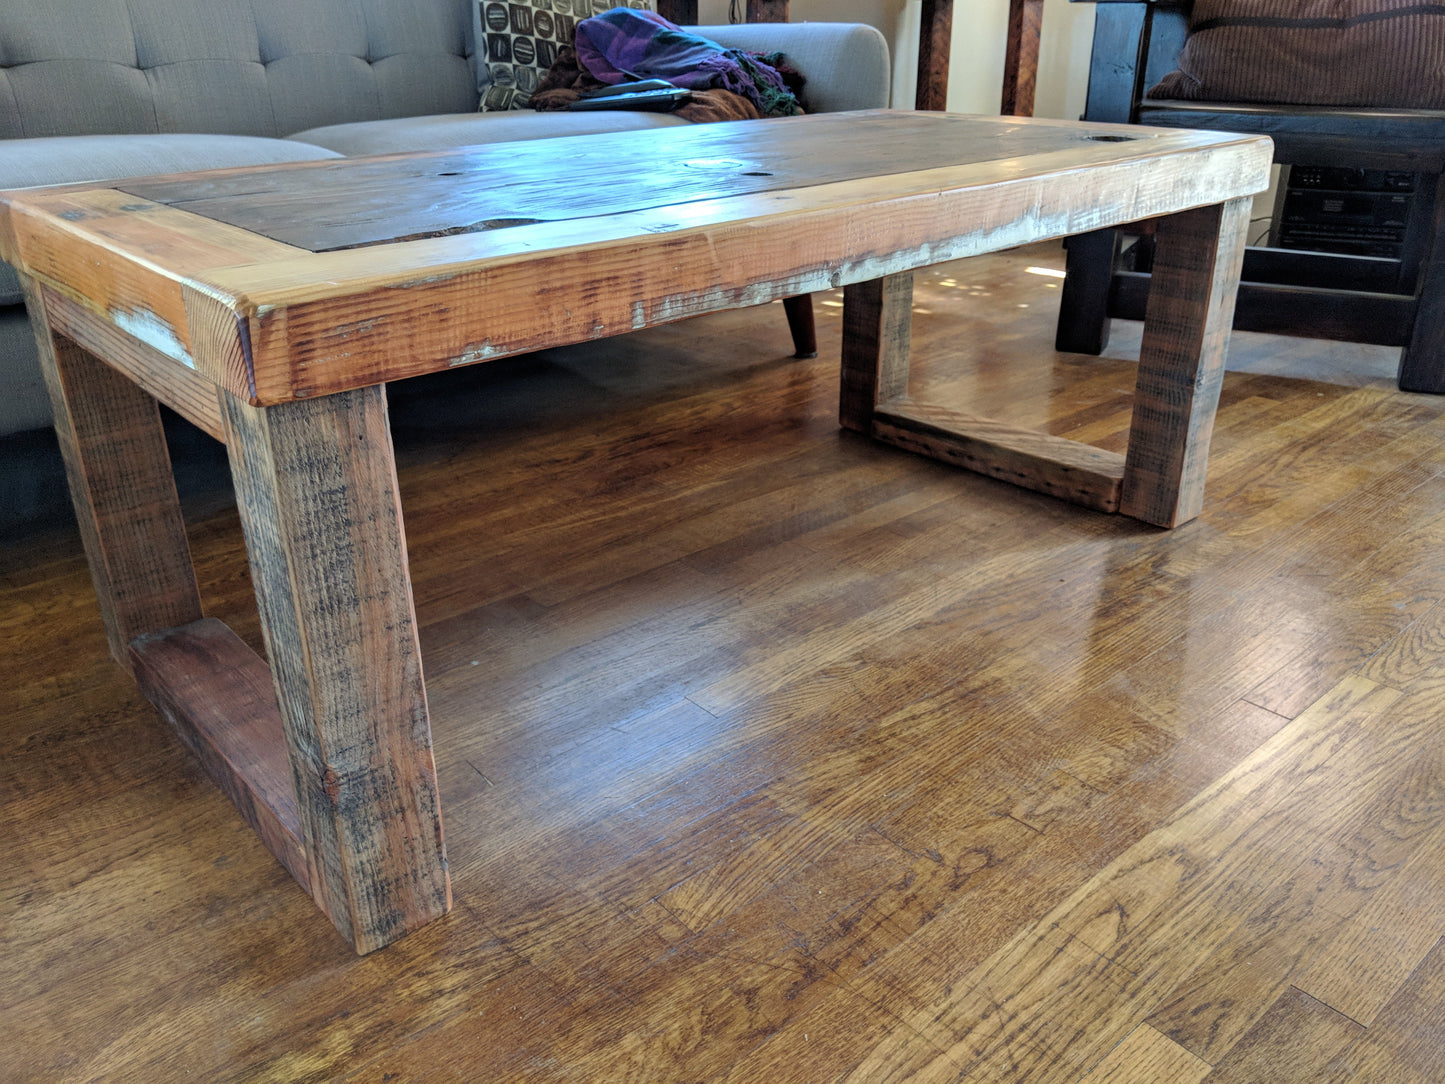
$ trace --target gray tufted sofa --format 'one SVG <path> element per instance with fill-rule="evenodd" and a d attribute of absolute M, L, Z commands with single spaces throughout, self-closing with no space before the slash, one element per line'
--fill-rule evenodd
<path fill-rule="evenodd" d="M 239 165 L 457 146 L 686 123 L 670 115 L 634 112 L 479 113 L 470 0 L 0 0 L 0 189 Z M 784 53 L 809 79 L 805 103 L 812 112 L 887 106 L 890 61 L 879 32 L 857 24 L 710 25 L 701 31 L 727 46 Z M 11 268 L 0 263 L 0 460 L 7 437 L 49 427 L 50 413 L 17 278 Z M 0 486 L 16 482 L 0 462 Z"/>

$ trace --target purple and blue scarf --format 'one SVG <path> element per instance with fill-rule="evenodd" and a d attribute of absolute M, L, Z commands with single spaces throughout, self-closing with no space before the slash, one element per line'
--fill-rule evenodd
<path fill-rule="evenodd" d="M 686 32 L 654 12 L 619 7 L 577 23 L 575 44 L 579 62 L 595 78 L 612 86 L 629 80 L 662 79 L 678 87 L 697 90 L 718 88 L 749 98 L 765 116 L 790 116 L 802 111 L 773 64 L 781 60 L 781 54 L 759 56 L 724 47 L 701 36 Z"/>

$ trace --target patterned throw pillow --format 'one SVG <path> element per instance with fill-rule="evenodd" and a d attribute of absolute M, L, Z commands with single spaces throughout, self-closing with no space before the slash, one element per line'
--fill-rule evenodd
<path fill-rule="evenodd" d="M 1445 5 L 1407 0 L 1196 0 L 1190 15 L 1189 34 L 1179 58 L 1179 67 L 1148 92 L 1148 97 L 1215 101 L 1445 109 Z"/>
<path fill-rule="evenodd" d="M 655 11 L 655 0 L 474 0 L 473 9 L 480 111 L 502 111 L 528 108 L 533 91 L 554 62 L 561 47 L 572 44 L 576 22 L 619 6 L 648 11 Z"/>

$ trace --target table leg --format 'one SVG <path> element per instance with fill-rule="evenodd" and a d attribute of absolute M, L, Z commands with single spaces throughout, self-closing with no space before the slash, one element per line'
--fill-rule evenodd
<path fill-rule="evenodd" d="M 129 669 L 128 643 L 143 634 L 195 621 L 201 617 L 199 596 L 157 403 L 130 380 L 69 339 L 52 335 L 39 292 L 27 281 L 26 296 L 37 339 L 73 501 L 112 655 Z"/>
<path fill-rule="evenodd" d="M 910 364 L 913 273 L 909 272 L 845 286 L 840 399 L 840 422 L 844 428 L 870 435 L 877 405 L 906 394 Z"/>
<path fill-rule="evenodd" d="M 1148 304 L 1127 455 L 1123 456 L 1079 442 L 914 399 L 908 395 L 911 277 L 906 273 L 846 287 L 840 409 L 841 425 L 897 446 L 1100 511 L 1120 512 L 1155 525 L 1172 527 L 1193 518 L 1201 511 L 1209 442 L 1218 401 L 1251 200 L 1244 198 L 1169 216 L 1159 220 L 1153 283 Z"/>
<path fill-rule="evenodd" d="M 1059 437 L 913 399 L 908 393 L 911 327 L 912 275 L 905 273 L 845 287 L 840 422 L 845 427 L 920 454 L 1103 511 L 1117 511 L 1119 489 L 1124 470 L 1123 456 Z"/>
<path fill-rule="evenodd" d="M 450 895 L 422 670 L 383 388 L 378 386 L 269 408 L 256 408 L 223 394 L 228 451 L 294 780 L 300 837 L 310 869 L 311 894 L 360 953 L 372 951 L 449 910 Z"/>
<path fill-rule="evenodd" d="M 1194 518 L 1201 510 L 1210 439 L 1221 386 L 1252 199 L 1242 198 L 1161 218 L 1157 224 L 1155 260 L 1144 325 L 1132 420 L 1119 511 L 1160 526 L 1174 526 Z"/>

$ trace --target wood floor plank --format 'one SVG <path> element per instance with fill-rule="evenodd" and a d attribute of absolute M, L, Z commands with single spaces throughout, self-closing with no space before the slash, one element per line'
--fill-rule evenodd
<path fill-rule="evenodd" d="M 1301 1083 L 1325 1079 L 1334 1064 L 1359 1041 L 1365 1030 L 1363 1026 L 1292 987 L 1285 990 L 1258 1022 L 1232 1046 L 1226 1056 L 1215 1062 L 1213 1071 L 1203 1079 L 1213 1084 L 1244 1084 L 1263 1080 Z"/>
<path fill-rule="evenodd" d="M 1390 729 L 1372 744 L 1354 743 L 1339 754 L 1357 761 L 1347 786 L 1337 793 L 1319 796 L 1318 808 L 1294 811 L 1286 830 L 1310 832 L 1319 841 L 1306 847 L 1303 861 L 1282 864 L 1279 879 L 1246 914 L 1243 922 L 1149 1018 L 1149 1023 L 1208 1062 L 1216 1062 L 1282 994 L 1307 961 L 1329 960 L 1349 920 L 1383 896 L 1420 846 L 1445 835 L 1445 808 L 1433 799 L 1431 781 L 1445 770 L 1445 745 L 1434 738 L 1438 728 L 1430 721 L 1394 710 Z M 1403 925 L 1407 915 L 1396 912 L 1390 925 Z"/>
<path fill-rule="evenodd" d="M 1445 927 L 1445 878 L 1439 871 L 1442 856 L 1438 844 L 1423 852 L 1420 862 L 1410 862 L 1395 882 L 1380 893 L 1378 898 L 1337 928 L 1326 952 L 1305 961 L 1295 972 L 1295 984 L 1324 1004 L 1363 1024 L 1372 1025 L 1395 992 L 1400 989 L 1434 944 L 1435 935 Z"/>
<path fill-rule="evenodd" d="M 1146 1024 L 1141 1024 L 1130 1032 L 1085 1078 L 1090 1084 L 1146 1084 L 1166 1080 L 1180 1084 L 1197 1084 L 1208 1077 L 1213 1067 Z"/>
<path fill-rule="evenodd" d="M 1445 600 L 1433 604 L 1403 631 L 1370 658 L 1360 671 L 1372 680 L 1398 688 L 1405 688 L 1437 674 L 1445 657 Z"/>
<path fill-rule="evenodd" d="M 1228 937 L 1242 919 L 1240 904 L 1259 897 L 1260 888 L 1238 879 L 1252 849 L 1235 845 L 1253 835 L 1260 846 L 1278 824 L 1277 804 L 1307 805 L 1331 776 L 1349 777 L 1349 763 L 1327 770 L 1336 747 L 1372 720 L 1378 729 L 1380 714 L 1398 695 L 1365 682 L 1353 682 L 1284 729 L 1166 825 L 1128 851 L 1037 924 L 1025 930 L 966 978 L 964 990 L 909 1021 L 972 1073 L 1007 1062 L 1037 1080 L 1063 1079 L 1089 1068 L 1142 1019 L 1188 970 L 1187 956 L 1174 950 L 1184 937 L 1195 953 L 1206 954 Z M 1263 825 L 1266 815 L 1274 816 L 1276 825 Z"/>
<path fill-rule="evenodd" d="M 1297 972 L 1295 986 L 1362 1024 L 1373 1025 L 1382 1009 L 1435 945 L 1439 931 L 1445 928 L 1445 833 L 1438 817 L 1441 749 L 1438 740 L 1425 740 L 1418 748 L 1410 769 L 1381 791 L 1379 826 L 1395 840 L 1393 846 L 1381 847 L 1360 865 L 1359 882 L 1379 888 L 1336 929 L 1327 950 L 1307 957 Z M 1427 734 L 1433 735 L 1439 708 L 1434 697 L 1415 694 L 1402 697 L 1391 713 L 1407 727 L 1423 723 Z"/>
<path fill-rule="evenodd" d="M 793 1026 L 802 1041 L 775 1041 L 763 1043 L 734 1063 L 718 1080 L 745 1084 L 756 1080 L 835 1079 L 859 1064 L 859 1050 L 870 1050 L 879 1046 L 887 1036 L 908 1026 L 885 1008 L 843 991 L 824 1002 L 816 1010 L 801 1016 Z M 912 1044 L 913 1055 L 918 1065 L 926 1065 L 939 1055 L 921 1035 Z"/>
<path fill-rule="evenodd" d="M 1445 939 L 1437 943 L 1353 1050 L 1342 1057 L 1336 1071 L 1323 1078 L 1335 1083 L 1351 1080 L 1434 1080 L 1445 1076 Z"/>

